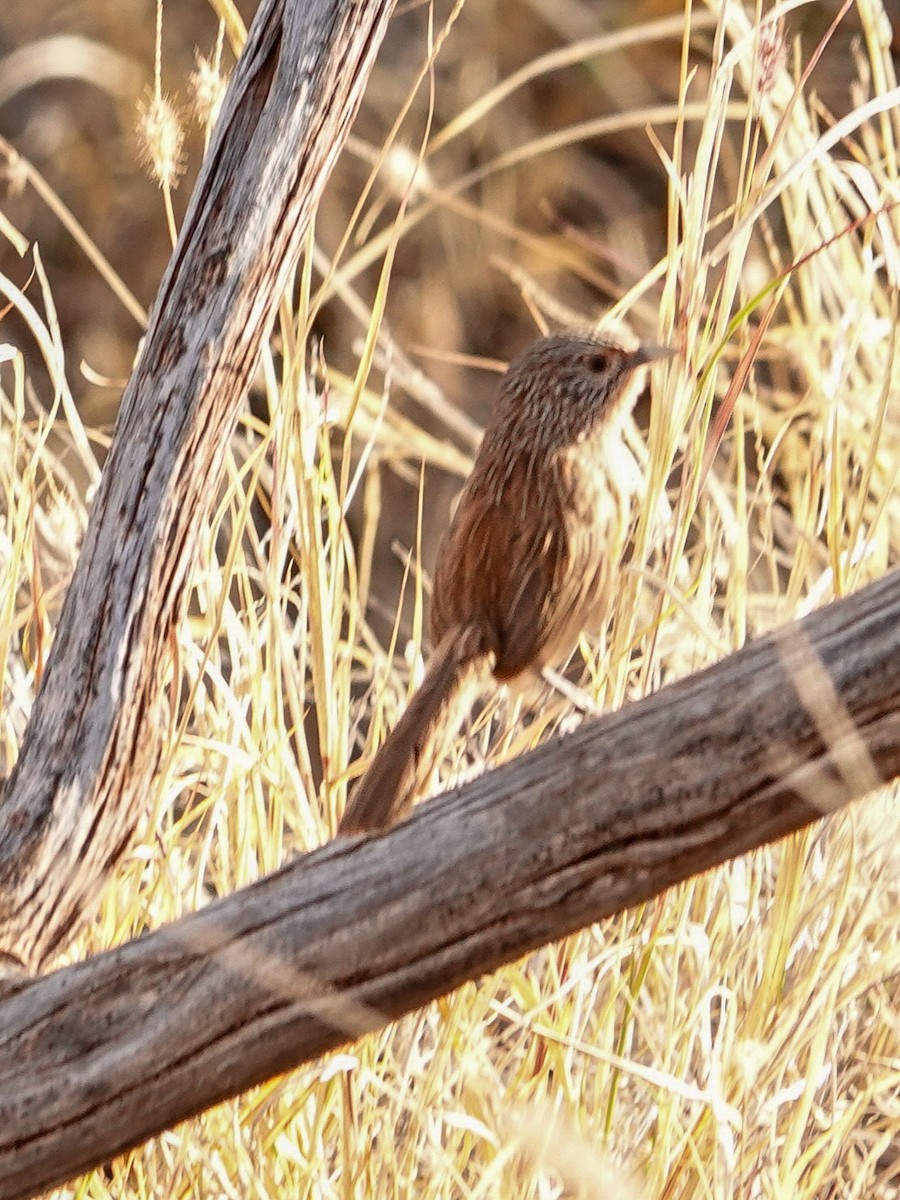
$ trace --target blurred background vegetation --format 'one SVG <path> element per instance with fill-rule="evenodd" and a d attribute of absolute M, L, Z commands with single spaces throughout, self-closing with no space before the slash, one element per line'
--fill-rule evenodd
<path fill-rule="evenodd" d="M 377 184 L 348 248 L 350 284 L 365 298 L 375 294 L 380 267 L 378 234 L 391 227 L 402 185 L 427 128 L 433 136 L 416 187 L 437 192 L 399 241 L 385 308 L 390 334 L 452 404 L 480 425 L 489 411 L 496 378 L 460 359 L 504 360 L 535 336 L 535 321 L 521 293 L 536 284 L 550 324 L 593 323 L 664 255 L 667 237 L 666 172 L 643 127 L 651 123 L 663 146 L 672 147 L 681 73 L 683 12 L 676 0 L 566 0 L 498 0 L 463 6 L 434 66 L 434 92 L 420 87 L 402 126 L 398 151 Z M 153 93 L 156 6 L 150 1 L 38 3 L 7 6 L 0 16 L 0 131 L 58 193 L 143 309 L 150 307 L 171 248 L 157 184 L 149 171 L 137 113 Z M 87 426 L 109 428 L 142 330 L 38 193 L 16 183 L 14 170 L 4 205 L 8 218 L 38 243 L 53 292 L 75 400 Z M 317 216 L 316 237 L 326 259 L 340 246 L 365 180 L 423 62 L 430 28 L 452 15 L 420 3 L 400 3 L 374 72 L 351 146 L 341 159 Z M 202 65 L 225 76 L 234 59 L 211 4 L 179 2 L 165 8 L 162 35 L 162 93 L 171 99 L 183 137 L 174 202 L 176 221 L 188 201 L 205 144 L 195 85 Z M 396 462 L 382 473 L 384 509 L 391 514 L 376 535 L 377 598 L 393 610 L 403 566 L 391 546 L 414 544 L 418 472 Z M 812 82 L 821 111 L 840 116 L 849 111 L 861 26 L 851 18 L 840 22 L 827 42 Z M 313 328 L 330 362 L 351 373 L 363 328 L 347 302 L 334 295 L 316 311 Z M 783 54 L 816 46 L 839 10 L 838 0 L 817 0 L 791 10 Z M 424 518 L 424 559 L 429 563 L 459 479 L 432 472 Z M 402 380 L 391 399 L 427 431 L 471 450 L 478 424 L 450 426 L 410 398 Z M 695 14 L 689 66 L 702 77 L 709 71 L 715 30 L 708 9 Z M 714 182 L 722 205 L 733 195 L 740 165 L 740 126 L 734 124 Z M 611 33 L 611 53 L 583 53 L 561 69 L 540 68 L 539 59 L 562 46 L 588 42 Z M 475 106 L 497 84 L 537 61 L 539 67 L 509 97 L 479 115 Z M 0 268 L 22 286 L 31 272 L 7 244 L 0 244 Z M 656 334 L 652 290 L 643 306 L 641 334 Z M 695 149 L 700 127 L 688 121 L 683 136 Z M 764 246 L 754 244 L 761 279 L 766 271 Z M 596 122 L 612 127 L 599 135 L 578 125 Z M 247 0 L 236 7 L 247 22 L 255 9 Z M 900 17 L 894 12 L 892 35 L 898 45 Z"/>

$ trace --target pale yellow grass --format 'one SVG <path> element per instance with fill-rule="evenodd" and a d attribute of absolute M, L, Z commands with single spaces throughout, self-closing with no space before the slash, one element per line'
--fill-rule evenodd
<path fill-rule="evenodd" d="M 530 956 L 322 1062 L 298 1070 L 156 1139 L 59 1194 L 135 1200 L 158 1196 L 333 1197 L 891 1197 L 900 1189 L 900 867 L 894 789 L 803 834 L 684 884 L 651 903 Z M 623 112 L 618 126 L 675 125 L 674 148 L 661 152 L 669 181 L 668 253 L 608 314 L 683 352 L 656 373 L 650 423 L 633 434 L 648 480 L 628 581 L 603 643 L 585 646 L 583 684 L 607 707 L 634 699 L 886 571 L 899 558 L 900 370 L 896 361 L 900 226 L 899 98 L 880 0 L 857 0 L 847 18 L 860 24 L 851 113 L 835 139 L 833 118 L 814 102 L 813 44 L 783 44 L 776 20 L 800 5 L 758 12 L 712 1 L 697 22 L 712 32 L 712 67 L 695 72 L 686 37 L 680 99 L 664 112 Z M 590 44 L 482 94 L 430 143 L 352 144 L 350 152 L 377 166 L 375 209 L 361 205 L 336 262 L 311 240 L 294 307 L 285 300 L 261 373 L 270 418 L 243 420 L 215 511 L 203 528 L 190 612 L 179 628 L 175 694 L 189 695 L 165 730 L 165 756 L 139 842 L 109 885 L 99 917 L 70 953 L 78 959 L 234 890 L 331 835 L 350 781 L 403 706 L 423 657 L 427 584 L 416 545 L 405 547 L 414 617 L 381 646 L 366 622 L 382 463 L 417 479 L 423 461 L 463 477 L 472 451 L 471 431 L 382 328 L 393 248 L 434 210 L 476 219 L 471 184 L 597 131 L 586 128 L 514 148 L 468 177 L 437 183 L 430 156 L 515 97 L 517 85 L 598 50 Z M 7 290 L 52 369 L 58 393 L 48 416 L 30 400 L 22 359 L 12 351 L 1 367 L 3 753 L 12 760 L 86 511 L 80 497 L 92 474 L 86 440 L 69 400 L 47 286 L 41 313 Z M 444 782 L 523 751 L 566 713 L 559 699 L 522 718 L 501 698 L 490 702 L 447 760 Z M 359 373 L 352 379 L 312 349 L 308 332 L 321 305 L 335 296 L 360 325 Z M 401 387 L 433 413 L 429 432 L 395 410 Z M 584 249 L 559 239 L 557 267 L 591 272 Z M 344 518 L 353 495 L 363 496 L 362 536 L 354 546 Z M 520 274 L 524 302 L 547 312 L 554 303 Z M 531 244 L 528 230 L 504 225 L 506 255 Z M 380 285 L 367 297 L 362 271 L 382 263 Z"/>

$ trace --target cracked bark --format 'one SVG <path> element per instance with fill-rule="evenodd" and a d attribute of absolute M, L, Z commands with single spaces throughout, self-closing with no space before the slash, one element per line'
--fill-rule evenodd
<path fill-rule="evenodd" d="M 549 941 L 653 896 L 672 884 L 799 828 L 900 773 L 900 572 L 618 713 L 593 721 L 447 796 L 422 805 L 410 819 L 381 839 L 334 841 L 231 897 L 116 950 L 29 982 L 0 1003 L 0 1196 L 21 1198 L 63 1181 L 212 1104 L 325 1052 Z"/>
<path fill-rule="evenodd" d="M 182 606 L 201 519 L 215 492 L 225 453 L 276 303 L 298 259 L 312 211 L 345 138 L 394 0 L 263 0 L 233 76 L 218 125 L 152 313 L 142 354 L 123 397 L 114 440 L 17 764 L 0 800 L 0 962 L 32 972 L 41 970 L 91 912 L 99 892 L 132 839 L 160 751 L 158 711 L 161 667 L 168 661 L 170 632 Z"/>

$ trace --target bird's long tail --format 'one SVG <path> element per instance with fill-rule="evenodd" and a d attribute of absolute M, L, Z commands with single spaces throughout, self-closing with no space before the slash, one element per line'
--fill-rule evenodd
<path fill-rule="evenodd" d="M 452 627 L 441 639 L 430 660 L 423 680 L 397 724 L 379 749 L 350 798 L 338 828 L 338 836 L 384 832 L 406 814 L 455 734 L 490 657 L 481 632 L 475 627 Z"/>

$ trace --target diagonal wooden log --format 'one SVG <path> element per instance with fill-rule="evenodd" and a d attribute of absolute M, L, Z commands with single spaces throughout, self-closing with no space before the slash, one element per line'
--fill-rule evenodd
<path fill-rule="evenodd" d="M 0 1003 L 0 1194 L 7 1200 L 34 1195 L 220 1100 L 326 1051 L 550 940 L 641 901 L 680 880 L 793 831 L 900 773 L 900 571 L 707 669 L 613 715 L 599 719 L 422 808 L 381 840 L 332 842 L 239 893 L 124 947 L 28 983 Z"/>
<path fill-rule="evenodd" d="M 86 916 L 109 873 L 130 843 L 159 753 L 158 695 L 170 634 L 183 601 L 198 529 L 216 488 L 225 452 L 279 296 L 296 264 L 311 213 L 347 134 L 394 0 L 263 0 L 232 78 L 219 122 L 155 305 L 139 362 L 124 394 L 115 437 L 21 751 L 0 802 L 0 960 L 34 972 L 42 967 Z"/>

